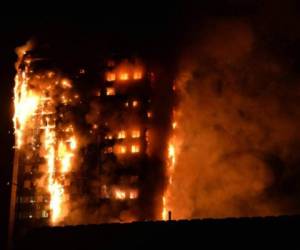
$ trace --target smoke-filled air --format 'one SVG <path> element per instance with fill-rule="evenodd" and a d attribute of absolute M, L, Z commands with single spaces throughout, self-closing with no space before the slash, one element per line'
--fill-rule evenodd
<path fill-rule="evenodd" d="M 175 128 L 171 137 L 176 157 L 171 184 L 169 185 L 168 206 L 175 219 L 192 218 L 207 218 L 278 215 L 299 213 L 300 209 L 299 197 L 300 189 L 298 180 L 300 175 L 300 95 L 299 80 L 283 62 L 279 60 L 263 47 L 253 27 L 246 22 L 233 20 L 210 23 L 209 28 L 189 46 L 185 50 L 179 62 L 179 71 L 176 83 L 176 89 L 179 99 L 175 114 Z"/>

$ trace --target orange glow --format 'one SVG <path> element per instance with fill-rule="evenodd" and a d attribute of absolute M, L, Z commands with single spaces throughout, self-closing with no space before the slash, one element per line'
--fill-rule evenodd
<path fill-rule="evenodd" d="M 139 103 L 137 102 L 139 101 L 135 100 L 132 102 L 132 105 L 133 107 L 137 107 Z"/>
<path fill-rule="evenodd" d="M 105 147 L 104 153 L 108 154 L 113 152 L 113 148 L 111 147 L 107 147 L 106 149 Z"/>
<path fill-rule="evenodd" d="M 105 136 L 105 139 L 110 140 L 114 139 L 112 138 L 114 137 L 110 134 L 109 134 Z"/>
<path fill-rule="evenodd" d="M 106 75 L 106 80 L 109 82 L 117 80 L 116 79 L 116 74 L 113 72 L 107 72 Z"/>
<path fill-rule="evenodd" d="M 137 199 L 138 197 L 138 190 L 130 190 L 129 193 L 129 199 Z"/>
<path fill-rule="evenodd" d="M 134 71 L 133 75 L 133 79 L 138 80 L 142 78 L 142 72 L 140 71 Z"/>
<path fill-rule="evenodd" d="M 48 78 L 50 78 L 54 77 L 55 73 L 51 71 L 47 73 Z"/>
<path fill-rule="evenodd" d="M 114 96 L 116 93 L 114 88 L 112 87 L 108 87 L 106 90 L 107 97 L 108 96 Z"/>
<path fill-rule="evenodd" d="M 147 117 L 150 118 L 152 118 L 152 112 L 148 111 L 147 113 Z"/>
<path fill-rule="evenodd" d="M 167 159 L 166 165 L 167 175 L 168 181 L 165 193 L 162 199 L 162 204 L 163 206 L 162 211 L 162 215 L 161 215 L 163 220 L 167 220 L 168 218 L 168 211 L 171 211 L 170 204 L 169 205 L 171 196 L 170 191 L 170 186 L 172 185 L 173 181 L 173 174 L 175 169 L 176 163 L 176 155 L 179 143 L 175 133 L 174 132 L 177 127 L 178 123 L 174 120 L 172 123 L 173 134 L 172 134 L 168 144 Z M 173 120 L 175 117 L 177 112 L 173 112 Z"/>
<path fill-rule="evenodd" d="M 71 82 L 69 82 L 71 81 L 67 79 L 63 79 L 61 82 L 63 88 L 71 88 L 72 86 Z"/>
<path fill-rule="evenodd" d="M 124 190 L 116 189 L 114 193 L 115 199 L 122 200 L 126 199 L 126 192 Z"/>
<path fill-rule="evenodd" d="M 172 124 L 172 128 L 175 129 L 177 128 L 177 122 L 173 122 Z"/>
<path fill-rule="evenodd" d="M 124 130 L 122 130 L 118 132 L 117 138 L 120 139 L 125 139 L 126 137 L 126 131 Z"/>
<path fill-rule="evenodd" d="M 45 182 L 45 190 L 49 195 L 49 199 L 48 203 L 50 211 L 49 216 L 51 224 L 55 225 L 61 222 L 68 212 L 68 205 L 66 202 L 69 196 L 64 187 L 70 182 L 66 174 L 72 169 L 77 147 L 77 142 L 72 124 L 69 124 L 65 127 L 57 126 L 56 121 L 64 117 L 65 113 L 57 109 L 58 105 L 65 104 L 71 102 L 73 98 L 76 98 L 76 94 L 72 93 L 70 89 L 72 86 L 71 81 L 67 79 L 59 79 L 57 73 L 50 71 L 28 76 L 28 72 L 33 73 L 30 67 L 31 62 L 29 59 L 23 60 L 24 66 L 22 70 L 18 67 L 25 53 L 21 53 L 17 65 L 17 74 L 15 78 L 14 97 L 14 121 L 16 144 L 16 148 L 24 150 L 25 157 L 29 160 L 32 152 L 39 150 L 39 155 L 45 162 L 43 170 L 43 182 Z M 57 99 L 56 95 L 58 91 L 62 94 Z M 38 200 L 37 196 L 32 198 L 32 201 Z M 42 184 L 40 179 L 38 185 Z"/>
<path fill-rule="evenodd" d="M 128 80 L 129 79 L 129 75 L 128 72 L 123 72 L 119 73 L 119 80 L 124 81 Z"/>
<path fill-rule="evenodd" d="M 120 152 L 121 154 L 125 154 L 127 150 L 126 146 L 120 146 Z"/>
<path fill-rule="evenodd" d="M 23 142 L 24 131 L 25 131 L 27 124 L 30 120 L 34 113 L 37 109 L 40 101 L 40 96 L 29 89 L 27 76 L 25 72 L 21 72 L 23 73 L 17 75 L 15 79 L 14 98 L 14 119 L 13 117 L 15 131 L 16 143 L 16 147 L 19 148 L 22 146 Z"/>
<path fill-rule="evenodd" d="M 123 189 L 119 188 L 115 188 L 113 192 L 114 198 L 118 200 L 122 200 L 129 199 L 134 200 L 132 199 L 137 199 L 139 194 L 138 191 L 139 190 L 133 189 L 129 189 L 127 188 Z"/>
<path fill-rule="evenodd" d="M 132 145 L 131 148 L 131 153 L 137 153 L 141 150 L 140 149 L 139 145 L 135 144 L 136 145 Z"/>
<path fill-rule="evenodd" d="M 140 136 L 140 131 L 138 130 L 133 130 L 131 135 L 133 139 L 134 138 L 139 138 Z"/>

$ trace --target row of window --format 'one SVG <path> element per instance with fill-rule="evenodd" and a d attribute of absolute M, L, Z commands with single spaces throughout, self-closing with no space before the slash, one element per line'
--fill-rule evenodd
<path fill-rule="evenodd" d="M 35 196 L 20 196 L 19 199 L 19 203 L 23 204 L 27 204 L 31 203 L 29 204 L 40 203 L 48 203 L 48 197 L 42 195 L 39 195 Z"/>
<path fill-rule="evenodd" d="M 104 150 L 105 155 L 106 154 L 114 153 L 119 154 L 125 154 L 127 153 L 136 154 L 140 152 L 140 145 L 138 144 L 127 145 L 123 144 L 124 145 L 119 144 L 112 147 L 113 146 L 107 147 Z"/>
<path fill-rule="evenodd" d="M 129 137 L 134 138 L 140 138 L 141 134 L 140 130 L 133 130 L 129 132 L 124 130 L 120 130 L 117 134 L 117 139 L 124 139 Z M 107 134 L 104 139 L 111 140 L 113 139 L 113 135 L 111 134 Z"/>
<path fill-rule="evenodd" d="M 129 72 L 124 71 L 118 72 L 107 72 L 106 75 L 106 79 L 108 82 L 112 82 L 117 80 L 122 81 L 126 81 L 131 79 L 135 80 L 139 80 L 143 78 L 143 74 L 141 70 L 135 70 L 137 71 Z"/>
<path fill-rule="evenodd" d="M 48 218 L 49 216 L 49 212 L 46 210 L 41 210 L 43 211 L 27 212 L 20 212 L 18 217 L 20 218 L 18 219 L 37 219 Z"/>

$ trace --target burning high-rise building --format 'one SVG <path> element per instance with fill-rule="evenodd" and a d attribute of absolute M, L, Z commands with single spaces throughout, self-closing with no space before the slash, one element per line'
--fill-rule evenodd
<path fill-rule="evenodd" d="M 15 185 L 12 191 L 11 218 L 15 218 L 15 224 L 18 231 L 38 226 L 81 224 L 160 219 L 161 214 L 156 207 L 161 207 L 162 198 L 154 197 L 158 189 L 155 185 L 161 185 L 160 196 L 164 192 L 161 183 L 164 178 L 163 159 L 159 160 L 151 152 L 151 138 L 155 133 L 153 124 L 152 89 L 155 80 L 154 75 L 145 65 L 135 58 L 113 57 L 96 71 L 88 68 L 64 70 L 55 64 L 50 58 L 27 48 L 20 51 L 15 81 L 14 98 L 15 113 L 14 117 L 15 133 L 15 158 L 13 180 Z"/>

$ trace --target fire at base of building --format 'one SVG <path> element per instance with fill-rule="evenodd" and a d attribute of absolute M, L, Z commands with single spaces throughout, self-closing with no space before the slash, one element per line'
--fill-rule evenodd
<path fill-rule="evenodd" d="M 14 183 L 17 183 L 16 199 L 11 202 L 16 204 L 15 211 L 17 228 L 28 228 L 32 226 L 79 224 L 128 221 L 151 219 L 160 219 L 155 203 L 158 199 L 153 196 L 158 187 L 153 187 L 159 180 L 152 180 L 162 173 L 163 163 L 151 158 L 152 111 L 152 85 L 154 81 L 154 75 L 135 59 L 112 58 L 96 73 L 84 67 L 72 72 L 63 72 L 47 58 L 37 55 L 33 50 L 23 54 L 17 69 L 14 104 L 15 104 L 15 114 L 14 118 L 16 142 L 15 149 Z M 159 178 L 164 178 L 163 173 Z M 159 164 L 154 168 L 153 164 Z"/>

